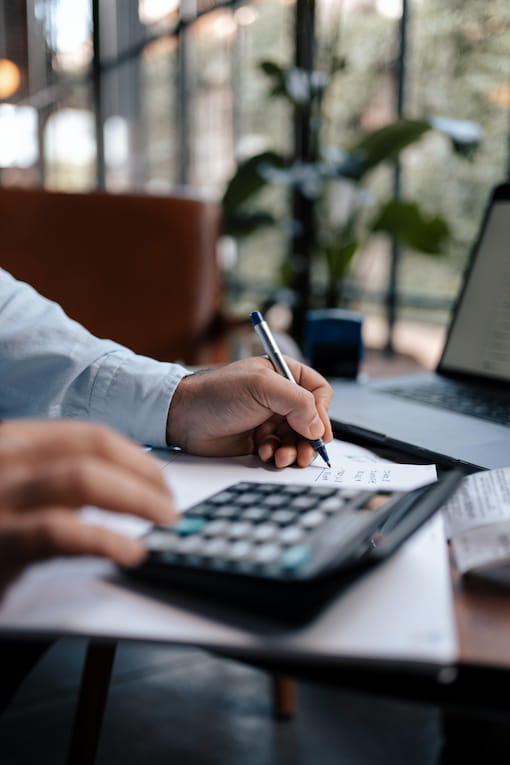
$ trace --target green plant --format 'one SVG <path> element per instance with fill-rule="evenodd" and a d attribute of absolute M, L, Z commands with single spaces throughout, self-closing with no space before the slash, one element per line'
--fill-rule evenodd
<path fill-rule="evenodd" d="M 305 158 L 298 158 L 271 151 L 256 155 L 240 163 L 228 184 L 222 199 L 226 233 L 238 238 L 246 236 L 264 226 L 284 225 L 295 230 L 303 227 L 303 220 L 280 221 L 268 210 L 253 205 L 260 190 L 269 185 L 283 186 L 309 203 L 313 210 L 308 238 L 312 258 L 323 260 L 327 276 L 324 304 L 331 307 L 337 305 L 343 283 L 355 254 L 375 232 L 385 233 L 395 241 L 418 252 L 433 255 L 441 254 L 450 235 L 449 223 L 439 214 L 426 213 L 416 201 L 393 197 L 380 201 L 367 191 L 366 183 L 371 173 L 382 164 L 397 160 L 401 152 L 418 141 L 429 131 L 437 131 L 448 137 L 454 152 L 469 158 L 475 152 L 481 137 L 481 130 L 476 123 L 441 117 L 426 119 L 400 119 L 367 133 L 347 148 L 321 146 L 323 99 L 332 80 L 346 63 L 333 57 L 329 73 L 304 71 L 295 67 L 286 68 L 268 60 L 259 65 L 270 81 L 270 97 L 285 98 L 301 118 L 308 130 L 309 140 Z M 295 266 L 291 254 L 282 263 L 281 273 L 283 284 L 293 284 Z M 341 214 L 334 202 L 342 197 Z"/>

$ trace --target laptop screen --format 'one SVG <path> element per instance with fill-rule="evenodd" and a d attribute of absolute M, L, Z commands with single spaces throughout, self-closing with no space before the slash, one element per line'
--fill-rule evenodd
<path fill-rule="evenodd" d="M 497 188 L 487 213 L 482 231 L 475 250 L 459 301 L 456 307 L 447 342 L 441 361 L 440 368 L 456 372 L 462 372 L 504 381 L 510 381 L 510 186 Z"/>

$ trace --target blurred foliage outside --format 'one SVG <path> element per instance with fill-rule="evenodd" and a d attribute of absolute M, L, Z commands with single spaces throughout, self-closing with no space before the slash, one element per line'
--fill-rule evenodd
<path fill-rule="evenodd" d="M 430 259 L 405 251 L 398 278 L 403 301 L 407 293 L 417 299 L 438 296 L 449 300 L 455 293 L 491 187 L 508 175 L 510 88 L 506 66 L 510 44 L 510 5 L 507 0 L 410 0 L 404 114 L 411 120 L 438 115 L 474 121 L 483 129 L 484 139 L 472 163 L 454 156 L 445 138 L 431 132 L 402 156 L 403 193 L 431 214 L 439 211 L 451 223 L 447 258 Z M 267 99 L 267 79 L 257 65 L 268 58 L 288 67 L 293 62 L 294 8 L 293 0 L 255 0 L 235 9 L 217 8 L 189 27 L 188 89 L 190 120 L 190 184 L 219 199 L 239 160 L 264 150 L 288 151 L 292 138 L 292 111 L 283 99 Z M 326 132 L 321 142 L 326 146 L 349 146 L 365 133 L 395 119 L 395 82 L 399 21 L 391 12 L 399 6 L 396 0 L 317 0 L 318 70 L 329 40 L 337 36 L 335 54 L 346 60 L 324 103 Z M 166 36 L 146 47 L 141 55 L 140 102 L 124 113 L 118 103 L 128 64 L 107 71 L 104 94 L 113 115 L 120 114 L 129 136 L 129 151 L 120 164 L 107 161 L 107 188 L 168 192 L 178 186 L 179 146 L 177 88 L 179 69 L 176 37 Z M 227 273 L 242 289 L 232 292 L 230 302 L 247 310 L 256 307 L 277 283 L 280 266 L 288 248 L 284 232 L 267 229 L 243 243 L 240 255 Z M 369 292 L 385 293 L 388 270 L 388 245 L 375 237 L 364 251 L 356 255 L 352 273 Z M 48 184 L 60 188 L 72 186 L 78 178 L 85 189 L 93 182 L 93 158 L 87 168 L 47 166 Z M 287 190 L 274 187 L 265 190 L 259 203 L 284 217 L 287 207 Z M 55 112 L 67 106 L 92 112 L 90 89 L 81 87 L 52 108 Z M 389 196 L 392 179 L 391 168 L 381 166 L 369 180 L 379 199 Z M 436 308 L 401 308 L 401 315 L 418 315 L 444 325 L 448 312 L 440 305 Z M 33 168 L 3 170 L 3 181 L 32 181 Z M 361 306 L 368 311 L 380 310 L 375 303 Z"/>
<path fill-rule="evenodd" d="M 407 251 L 400 270 L 400 291 L 419 299 L 431 295 L 449 300 L 455 293 L 491 187 L 506 176 L 510 90 L 501 63 L 506 60 L 510 36 L 510 7 L 501 0 L 467 0 L 446 5 L 438 0 L 413 0 L 410 7 L 405 116 L 412 118 L 440 115 L 479 122 L 485 137 L 472 163 L 453 156 L 445 138 L 431 133 L 402 155 L 404 196 L 416 199 L 431 214 L 439 210 L 452 225 L 447 258 L 430 260 Z M 323 138 L 326 146 L 353 143 L 360 135 L 395 118 L 394 75 L 398 41 L 398 22 L 377 12 L 377 3 L 345 3 L 340 23 L 337 55 L 345 58 L 345 69 L 336 79 L 325 104 L 329 134 Z M 236 275 L 243 284 L 270 289 L 277 277 L 279 263 L 285 254 L 284 236 L 267 230 L 253 236 L 243 244 Z M 262 98 L 258 87 L 258 98 L 248 100 L 249 86 L 241 93 L 246 145 L 248 135 L 256 148 L 275 147 L 273 125 L 282 126 L 282 104 Z M 385 241 L 374 241 L 355 257 L 354 272 L 359 281 L 372 292 L 385 292 L 389 259 Z M 338 24 L 337 3 L 319 2 L 319 52 L 317 68 L 321 65 L 320 55 L 321 43 L 330 38 L 332 23 Z M 261 81 L 255 65 L 268 54 L 274 57 L 274 47 L 265 46 L 261 30 L 252 29 L 251 38 L 256 54 L 242 65 L 253 64 L 252 79 Z M 388 196 L 391 188 L 391 170 L 381 167 L 370 180 L 379 196 Z M 264 205 L 284 214 L 286 203 L 285 192 L 274 188 L 265 191 Z M 440 304 L 437 309 L 405 309 L 405 313 L 444 323 L 448 312 Z M 269 16 L 272 3 L 260 3 L 257 7 Z"/>

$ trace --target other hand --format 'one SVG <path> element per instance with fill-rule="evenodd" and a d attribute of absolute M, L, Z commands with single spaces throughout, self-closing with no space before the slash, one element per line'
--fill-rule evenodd
<path fill-rule="evenodd" d="M 87 554 L 107 557 L 122 565 L 131 566 L 140 563 L 146 554 L 142 543 L 109 530 L 81 522 L 75 510 L 87 504 L 123 513 L 133 513 L 159 523 L 171 523 L 175 517 L 171 492 L 166 485 L 156 461 L 133 443 L 103 426 L 73 421 L 36 421 L 20 420 L 0 423 L 0 590 L 28 563 L 55 555 Z"/>

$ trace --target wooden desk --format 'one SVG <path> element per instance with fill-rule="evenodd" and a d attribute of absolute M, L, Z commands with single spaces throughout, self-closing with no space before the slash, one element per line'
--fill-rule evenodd
<path fill-rule="evenodd" d="M 498 590 L 470 583 L 465 583 L 452 563 L 452 581 L 461 661 L 469 664 L 500 668 L 510 669 L 510 591 Z"/>

